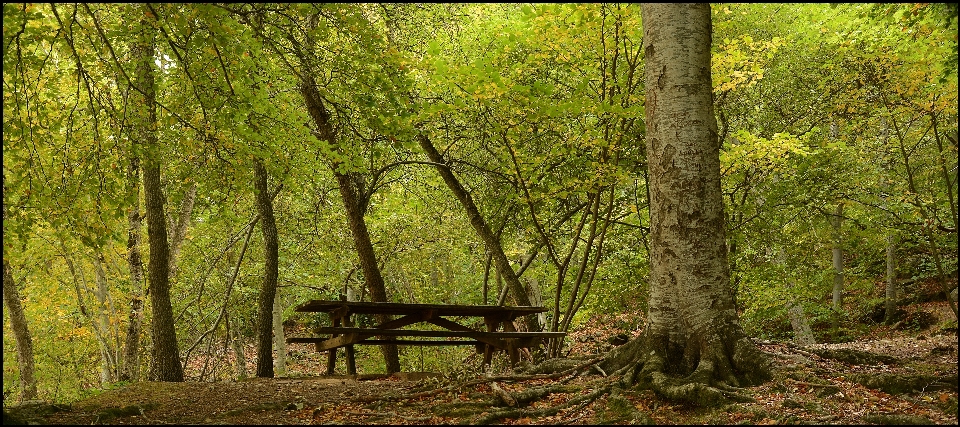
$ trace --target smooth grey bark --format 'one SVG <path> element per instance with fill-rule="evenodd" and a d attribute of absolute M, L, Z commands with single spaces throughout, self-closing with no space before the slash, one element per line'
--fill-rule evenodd
<path fill-rule="evenodd" d="M 134 88 L 131 92 L 131 113 L 135 116 L 132 125 L 137 144 L 143 147 L 144 153 L 143 182 L 150 254 L 148 268 L 150 302 L 153 313 L 151 331 L 153 343 L 150 380 L 179 382 L 183 381 L 183 370 L 180 360 L 172 307 L 170 299 L 169 264 L 169 251 L 162 186 L 157 136 L 155 132 L 156 112 L 154 70 L 155 17 L 147 5 L 141 5 L 138 12 L 141 16 L 137 36 L 130 53 L 135 67 L 132 84 Z"/>
<path fill-rule="evenodd" d="M 261 226 L 264 242 L 264 275 L 258 299 L 257 334 L 258 361 L 256 375 L 260 377 L 274 377 L 273 354 L 272 350 L 273 340 L 273 305 L 276 298 L 276 292 L 278 277 L 278 238 L 271 196 L 267 190 L 267 172 L 259 158 L 254 164 L 256 203 L 261 222 Z"/>
<path fill-rule="evenodd" d="M 711 13 L 709 4 L 645 4 L 641 5 L 645 67 L 647 147 L 650 193 L 650 295 L 647 327 L 640 337 L 610 352 L 600 366 L 606 373 L 633 365 L 638 380 L 669 399 L 695 400 L 702 404 L 723 400 L 724 393 L 709 385 L 732 385 L 755 384 L 769 379 L 769 361 L 743 333 L 733 302 L 726 248 L 723 204 L 721 199 L 719 145 L 713 106 L 711 70 Z M 702 383 L 709 387 L 687 386 L 682 383 Z"/>
<path fill-rule="evenodd" d="M 72 285 L 76 296 L 79 312 L 92 329 L 97 342 L 101 357 L 101 384 L 106 384 L 114 381 L 117 366 L 115 356 L 116 348 L 112 345 L 112 341 L 108 336 L 110 328 L 109 321 L 106 316 L 108 311 L 112 312 L 112 308 L 105 307 L 107 289 L 106 278 L 102 266 L 102 254 L 95 254 L 94 259 L 95 280 L 96 284 L 92 289 L 88 284 L 83 270 L 76 265 L 73 254 L 69 251 L 63 238 L 61 236 L 59 243 L 61 254 L 73 280 Z M 87 306 L 85 296 L 88 292 L 96 298 L 97 303 L 92 310 Z M 66 281 L 59 279 L 65 285 Z"/>
<path fill-rule="evenodd" d="M 35 371 L 32 337 L 30 333 L 28 324 L 21 301 L 20 293 L 13 278 L 12 267 L 5 257 L 3 263 L 3 300 L 9 314 L 17 350 L 16 356 L 19 368 L 21 400 L 35 400 L 38 396 L 38 392 Z"/>

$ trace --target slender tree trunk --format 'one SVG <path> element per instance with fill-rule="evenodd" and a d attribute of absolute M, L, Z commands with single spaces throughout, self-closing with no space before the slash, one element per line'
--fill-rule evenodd
<path fill-rule="evenodd" d="M 785 249 L 781 246 L 777 254 L 778 262 L 785 273 L 786 299 L 786 305 L 789 317 L 794 334 L 794 340 L 797 344 L 804 345 L 811 345 L 816 343 L 813 333 L 803 309 L 802 305 L 797 303 L 794 294 L 796 286 L 796 277 L 790 272 L 790 268 L 787 264 Z"/>
<path fill-rule="evenodd" d="M 956 317 L 958 317 L 958 309 L 956 301 L 952 298 L 946 280 L 946 273 L 941 260 L 939 249 L 936 245 L 933 233 L 933 222 L 936 217 L 936 203 L 930 204 L 932 210 L 928 211 L 927 204 L 922 202 L 914 178 L 914 171 L 910 164 L 910 159 L 905 146 L 904 133 L 900 131 L 894 116 L 890 118 L 898 140 L 898 147 L 902 157 L 907 177 L 908 188 L 914 199 L 913 203 L 918 210 L 924 225 L 920 228 L 925 238 L 924 243 L 933 258 L 938 273 L 941 289 L 950 306 Z"/>
<path fill-rule="evenodd" d="M 154 73 L 154 39 L 155 33 L 153 22 L 156 18 L 146 6 L 141 6 L 140 30 L 130 55 L 136 63 L 131 101 L 134 118 L 133 125 L 136 143 L 142 146 L 145 153 L 143 175 L 145 206 L 150 254 L 148 266 L 150 300 L 153 313 L 151 328 L 153 343 L 150 380 L 183 382 L 183 369 L 180 362 L 172 306 L 170 300 L 169 263 L 169 252 L 161 178 L 159 147 L 155 131 L 156 117 Z"/>
<path fill-rule="evenodd" d="M 37 385 L 34 368 L 33 344 L 18 288 L 13 279 L 12 268 L 6 258 L 3 258 L 3 300 L 8 310 L 17 350 L 16 356 L 19 368 L 20 380 L 21 400 L 35 400 L 38 396 Z"/>
<path fill-rule="evenodd" d="M 844 283 L 844 266 L 842 244 L 843 202 L 837 204 L 836 212 L 831 220 L 834 230 L 834 243 L 832 251 L 832 260 L 835 273 L 834 274 L 832 294 L 833 326 L 836 329 L 839 325 L 840 315 L 842 308 L 842 302 Z"/>
<path fill-rule="evenodd" d="M 488 304 L 489 296 L 489 287 L 490 269 L 492 261 L 492 255 L 488 250 L 484 267 L 483 292 L 483 304 L 486 305 Z"/>
<path fill-rule="evenodd" d="M 129 268 L 131 288 L 130 293 L 130 308 L 128 324 L 124 347 L 123 364 L 119 380 L 130 381 L 140 381 L 140 365 L 139 354 L 140 340 L 143 318 L 143 264 L 140 250 L 141 232 L 140 197 L 139 158 L 131 153 L 127 171 L 127 187 L 130 199 L 132 203 L 127 213 L 128 229 L 127 254 L 127 260 Z"/>
<path fill-rule="evenodd" d="M 183 381 L 183 371 L 180 361 L 171 302 L 167 262 L 168 257 L 166 235 L 163 214 L 163 198 L 160 186 L 160 176 L 159 163 L 145 167 L 144 176 L 144 186 L 147 197 L 146 207 L 148 228 L 148 237 L 150 244 L 150 255 L 148 267 L 150 284 L 149 288 L 153 317 L 151 328 L 153 340 L 152 361 L 150 379 L 158 381 Z"/>
<path fill-rule="evenodd" d="M 359 259 L 366 286 L 370 293 L 371 302 L 384 302 L 388 301 L 384 282 L 364 218 L 364 214 L 355 182 L 351 175 L 338 170 L 339 164 L 332 164 L 331 168 L 335 176 L 347 216 L 349 225 Z M 330 112 L 325 107 L 312 76 L 304 74 L 300 87 L 307 110 L 316 126 L 317 137 L 327 142 L 332 146 L 337 147 L 337 137 L 331 122 Z M 396 345 L 381 345 L 380 349 L 384 357 L 386 373 L 400 372 L 399 352 Z M 392 318 L 388 315 L 377 315 L 378 322 L 386 322 Z"/>
<path fill-rule="evenodd" d="M 274 332 L 273 346 L 276 353 L 274 367 L 276 376 L 283 377 L 287 376 L 286 363 L 286 358 L 287 354 L 282 314 L 284 310 L 283 298 L 281 294 L 278 290 L 274 304 L 273 309 L 272 323 Z"/>
<path fill-rule="evenodd" d="M 102 252 L 97 252 L 94 258 L 96 285 L 92 292 L 97 301 L 96 318 L 90 320 L 95 326 L 94 331 L 97 336 L 102 356 L 102 373 L 101 380 L 103 384 L 108 384 L 116 381 L 118 376 L 117 348 L 113 339 L 114 335 L 109 315 L 114 312 L 110 299 L 106 273 L 103 266 L 104 260 Z"/>
<path fill-rule="evenodd" d="M 885 304 L 885 310 L 884 323 L 889 324 L 894 322 L 897 306 L 897 300 L 898 296 L 896 267 L 896 237 L 893 231 L 889 231 L 886 240 L 886 281 Z"/>
<path fill-rule="evenodd" d="M 177 276 L 179 264 L 179 255 L 187 233 L 191 220 L 193 207 L 195 203 L 197 188 L 197 184 L 195 180 L 184 194 L 177 220 L 169 222 L 171 232 L 170 239 L 169 275 L 172 279 Z"/>
<path fill-rule="evenodd" d="M 943 178 L 951 212 L 951 216 L 953 223 L 953 233 L 956 234 L 958 226 L 958 210 L 955 195 L 957 188 L 957 169 L 956 165 L 949 172 L 942 141 L 938 127 L 938 121 L 935 112 L 931 111 L 930 113 L 932 129 L 935 142 L 937 143 L 938 153 L 938 164 L 940 168 L 942 178 Z"/>
<path fill-rule="evenodd" d="M 471 224 L 479 236 L 484 242 L 488 251 L 492 257 L 498 273 L 504 280 L 518 306 L 530 306 L 531 302 L 523 286 L 504 253 L 499 240 L 491 230 L 478 209 L 471 196 L 461 184 L 448 166 L 438 166 L 447 164 L 426 135 L 420 134 L 418 140 L 421 147 L 432 162 L 438 164 L 437 169 L 444 181 L 460 202 L 461 206 L 465 209 Z M 530 315 L 525 318 L 529 331 L 540 331 L 541 329 L 536 316 Z"/>
<path fill-rule="evenodd" d="M 255 177 L 255 188 L 258 212 L 262 220 L 261 225 L 265 248 L 264 275 L 261 290 L 258 297 L 257 345 L 258 349 L 257 377 L 274 377 L 274 372 L 272 346 L 273 342 L 272 326 L 273 322 L 273 305 L 276 298 L 276 289 L 278 277 L 278 238 L 271 198 L 267 190 L 267 173 L 261 161 L 257 160 L 254 165 Z"/>
<path fill-rule="evenodd" d="M 717 128 L 713 107 L 710 59 L 711 35 L 710 6 L 706 4 L 645 4 L 641 5 L 645 61 L 646 113 L 651 225 L 650 236 L 650 295 L 647 327 L 642 336 L 610 352 L 600 366 L 608 372 L 633 364 L 638 380 L 669 399 L 692 400 L 707 405 L 723 400 L 724 393 L 713 387 L 689 386 L 689 383 L 738 385 L 759 383 L 769 378 L 769 361 L 743 333 L 733 302 L 726 249 Z"/>
<path fill-rule="evenodd" d="M 346 210 L 349 224 L 360 262 L 366 285 L 372 302 L 388 302 L 384 281 L 380 271 L 376 256 L 363 215 L 353 180 L 349 174 L 335 172 L 343 203 Z M 380 348 L 385 360 L 386 373 L 400 372 L 399 352 L 396 345 L 381 345 Z M 387 322 L 392 318 L 387 315 L 378 315 L 378 322 Z"/>
<path fill-rule="evenodd" d="M 227 339 L 230 341 L 234 354 L 234 362 L 235 378 L 239 380 L 247 378 L 245 353 L 242 336 L 235 328 L 232 328 L 229 320 L 229 314 L 226 314 L 224 318 Z"/>

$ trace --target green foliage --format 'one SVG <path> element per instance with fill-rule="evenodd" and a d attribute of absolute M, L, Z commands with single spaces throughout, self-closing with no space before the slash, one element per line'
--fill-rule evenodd
<path fill-rule="evenodd" d="M 108 348 L 119 348 L 128 322 L 132 288 L 126 250 L 128 209 L 138 203 L 126 172 L 132 157 L 160 157 L 166 204 L 172 222 L 189 187 L 197 184 L 197 199 L 171 287 L 178 334 L 192 378 L 232 378 L 228 357 L 203 367 L 198 354 L 232 348 L 231 339 L 252 342 L 263 255 L 258 225 L 243 252 L 247 224 L 254 218 L 251 165 L 261 159 L 269 170 L 280 241 L 280 299 L 284 318 L 295 318 L 294 305 L 311 298 L 335 299 L 348 290 L 368 300 L 333 171 L 351 174 L 364 202 L 366 219 L 391 301 L 470 304 L 493 303 L 499 290 L 494 273 L 486 274 L 486 250 L 462 209 L 418 147 L 418 134 L 430 137 L 491 226 L 516 270 L 537 249 L 521 280 L 538 284 L 549 322 L 569 320 L 573 329 L 597 314 L 646 310 L 650 214 L 647 210 L 642 29 L 638 5 L 615 4 L 202 4 L 150 5 L 156 15 L 157 147 L 146 151 L 129 135 L 132 64 L 128 59 L 136 16 L 126 4 L 4 4 L 3 115 L 4 254 L 17 268 L 34 342 L 42 397 L 67 401 L 107 386 L 98 375 L 103 363 L 94 323 L 80 310 L 108 319 Z M 852 307 L 879 303 L 887 235 L 897 236 L 898 278 L 926 283 L 957 270 L 957 132 L 956 7 L 946 5 L 714 4 L 713 70 L 731 273 L 743 324 L 749 334 L 771 338 L 791 337 L 786 300 L 801 305 L 821 340 L 850 339 L 861 326 L 849 323 L 830 331 L 831 249 L 838 243 L 845 252 L 845 296 Z M 471 347 L 409 348 L 400 351 L 404 370 L 443 370 L 464 364 Z M 304 72 L 312 76 L 335 125 L 335 143 L 315 135 L 298 87 Z M 4 340 L 4 391 L 14 390 L 18 376 L 13 340 Z M 97 255 L 102 255 L 110 304 L 100 304 L 93 291 Z M 360 371 L 381 372 L 377 348 L 357 346 Z M 846 217 L 838 229 L 830 220 L 839 203 Z M 146 333 L 141 351 L 145 366 L 150 343 Z M 597 238 L 587 241 L 594 220 Z"/>

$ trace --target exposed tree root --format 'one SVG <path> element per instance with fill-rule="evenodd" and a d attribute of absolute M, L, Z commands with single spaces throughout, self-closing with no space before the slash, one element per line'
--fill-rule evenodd
<path fill-rule="evenodd" d="M 500 402 L 510 408 L 488 413 L 474 420 L 478 424 L 492 423 L 507 418 L 551 416 L 575 405 L 586 406 L 606 394 L 610 394 L 604 413 L 614 414 L 610 421 L 626 421 L 643 424 L 650 422 L 650 418 L 635 409 L 619 395 L 619 390 L 633 387 L 651 390 L 664 399 L 699 406 L 713 407 L 732 402 L 754 402 L 742 386 L 762 383 L 770 378 L 770 360 L 752 342 L 742 337 L 729 343 L 724 342 L 715 337 L 711 340 L 705 340 L 693 357 L 680 358 L 687 362 L 693 360 L 695 366 L 684 375 L 684 363 L 667 364 L 663 349 L 642 338 L 637 339 L 608 353 L 602 361 L 578 365 L 574 371 L 597 364 L 595 370 L 605 376 L 592 392 L 552 407 L 540 409 L 524 409 L 527 405 L 552 393 L 564 392 L 562 386 L 539 387 L 519 393 L 510 393 L 496 386 Z M 570 366 L 570 361 L 552 361 L 550 367 Z M 544 372 L 547 366 L 537 366 L 535 372 Z"/>
<path fill-rule="evenodd" d="M 650 418 L 633 407 L 619 392 L 629 388 L 649 389 L 664 399 L 699 406 L 713 407 L 732 402 L 753 402 L 741 386 L 761 383 L 770 378 L 769 358 L 745 337 L 727 342 L 715 337 L 711 340 L 704 340 L 692 355 L 684 352 L 680 362 L 668 363 L 663 347 L 641 337 L 602 356 L 587 360 L 551 360 L 526 370 L 526 375 L 489 376 L 429 391 L 391 398 L 395 400 L 415 399 L 486 383 L 490 383 L 493 399 L 474 410 L 495 407 L 470 421 L 476 424 L 487 424 L 510 418 L 552 416 L 570 408 L 577 408 L 569 413 L 575 414 L 601 397 L 610 395 L 599 419 L 615 422 L 624 421 L 642 424 L 651 422 Z M 530 409 L 532 403 L 554 393 L 569 393 L 577 390 L 565 384 L 586 370 L 596 372 L 603 376 L 591 386 L 593 391 L 548 408 Z M 562 378 L 561 383 L 531 388 L 518 393 L 506 390 L 497 383 Z M 695 365 L 686 370 L 691 363 Z"/>
<path fill-rule="evenodd" d="M 700 406 L 715 406 L 730 402 L 749 402 L 753 401 L 739 386 L 749 384 L 758 384 L 769 379 L 769 359 L 746 338 L 742 338 L 731 344 L 732 356 L 727 356 L 724 345 L 705 345 L 692 372 L 685 376 L 677 376 L 682 370 L 682 365 L 675 363 L 669 366 L 659 350 L 647 340 L 639 339 L 619 348 L 620 352 L 612 352 L 606 360 L 598 366 L 609 369 L 624 366 L 633 367 L 625 372 L 622 383 L 626 387 L 635 386 L 639 388 L 652 390 L 665 399 Z"/>

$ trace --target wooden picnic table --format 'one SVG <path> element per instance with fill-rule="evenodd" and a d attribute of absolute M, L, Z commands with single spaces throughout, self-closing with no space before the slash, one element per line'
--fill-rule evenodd
<path fill-rule="evenodd" d="M 409 345 L 426 346 L 471 345 L 484 354 L 483 365 L 489 364 L 494 351 L 507 351 L 513 364 L 519 362 L 519 349 L 535 346 L 541 339 L 564 337 L 564 332 L 517 332 L 512 321 L 519 317 L 548 311 L 546 307 L 520 306 L 426 304 L 410 304 L 404 303 L 312 300 L 298 306 L 294 311 L 328 313 L 333 326 L 315 328 L 314 332 L 329 337 L 289 337 L 286 343 L 314 343 L 318 352 L 328 351 L 327 375 L 332 375 L 335 369 L 337 348 L 346 348 L 348 374 L 356 374 L 353 345 Z M 393 320 L 368 328 L 354 327 L 353 314 L 379 314 L 401 316 Z M 450 318 L 478 317 L 483 319 L 485 330 L 477 330 Z M 427 323 L 443 328 L 438 330 L 401 329 L 419 323 Z M 401 337 L 446 338 L 429 340 L 400 339 Z M 456 338 L 466 338 L 469 340 L 453 340 Z"/>

